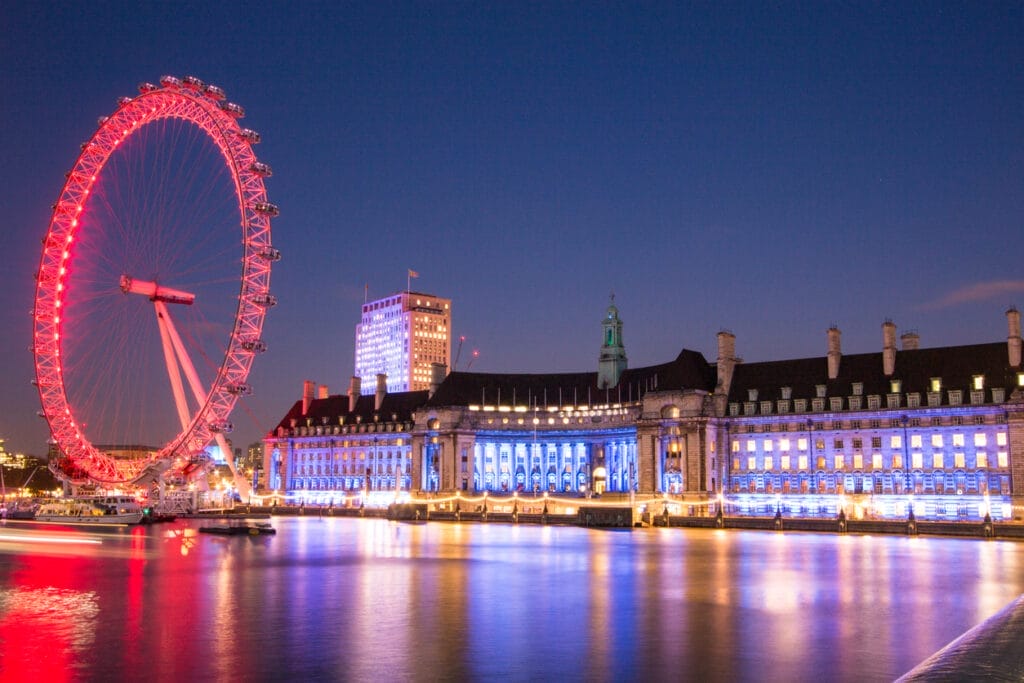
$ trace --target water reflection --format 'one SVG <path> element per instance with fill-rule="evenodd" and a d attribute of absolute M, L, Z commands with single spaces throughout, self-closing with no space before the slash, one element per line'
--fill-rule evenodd
<path fill-rule="evenodd" d="M 392 523 L 381 520 L 281 518 L 274 537 L 208 537 L 187 524 L 134 530 L 75 557 L 52 552 L 51 545 L 24 544 L 5 551 L 0 539 L 0 679 L 38 665 L 43 651 L 73 680 L 124 677 L 126 672 L 150 672 L 154 680 L 486 680 L 490 679 L 592 681 L 690 679 L 713 680 L 892 680 L 1024 591 L 1020 545 L 1001 541 L 671 529 L 616 531 L 492 524 Z"/>

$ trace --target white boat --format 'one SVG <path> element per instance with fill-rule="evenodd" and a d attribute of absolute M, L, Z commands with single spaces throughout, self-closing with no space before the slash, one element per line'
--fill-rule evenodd
<path fill-rule="evenodd" d="M 137 524 L 141 522 L 144 513 L 142 508 L 133 497 L 122 495 L 111 495 L 107 496 L 99 496 L 77 497 L 48 502 L 41 505 L 35 515 L 35 521 L 87 524 Z"/>

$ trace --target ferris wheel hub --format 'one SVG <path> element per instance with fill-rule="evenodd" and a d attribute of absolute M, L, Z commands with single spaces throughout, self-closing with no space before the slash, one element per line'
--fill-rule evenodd
<path fill-rule="evenodd" d="M 195 299 L 195 294 L 158 285 L 157 283 L 137 280 L 123 273 L 120 278 L 120 290 L 126 294 L 131 293 L 140 294 L 148 297 L 150 301 L 191 305 Z"/>

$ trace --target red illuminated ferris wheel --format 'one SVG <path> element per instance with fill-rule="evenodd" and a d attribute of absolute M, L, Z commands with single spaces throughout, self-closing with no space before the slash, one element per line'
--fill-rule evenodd
<path fill-rule="evenodd" d="M 234 468 L 224 435 L 231 430 L 229 416 L 238 398 L 252 392 L 247 380 L 254 356 L 266 349 L 261 334 L 266 311 L 277 302 L 269 290 L 271 265 L 281 257 L 271 242 L 271 220 L 279 211 L 267 198 L 264 179 L 272 174 L 269 166 L 256 159 L 253 148 L 261 136 L 238 124 L 243 108 L 225 100 L 224 90 L 193 77 L 163 77 L 160 86 L 142 83 L 139 96 L 120 98 L 115 112 L 100 119 L 97 132 L 84 144 L 54 207 L 37 272 L 33 351 L 42 411 L 61 454 L 61 472 L 72 479 L 110 484 L 142 482 L 196 458 L 215 439 Z"/>

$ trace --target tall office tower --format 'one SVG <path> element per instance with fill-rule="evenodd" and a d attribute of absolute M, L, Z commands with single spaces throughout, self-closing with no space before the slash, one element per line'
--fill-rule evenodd
<path fill-rule="evenodd" d="M 363 305 L 361 321 L 356 327 L 355 350 L 355 376 L 360 378 L 362 395 L 376 392 L 377 375 L 386 373 L 388 393 L 430 389 L 432 363 L 441 363 L 450 369 L 451 345 L 450 325 L 452 300 L 418 292 L 404 291 Z"/>

